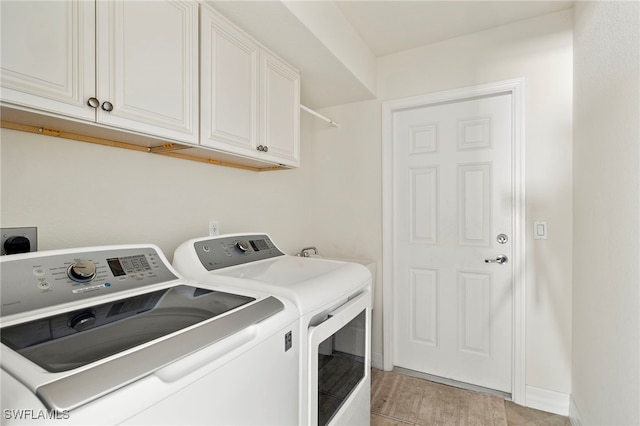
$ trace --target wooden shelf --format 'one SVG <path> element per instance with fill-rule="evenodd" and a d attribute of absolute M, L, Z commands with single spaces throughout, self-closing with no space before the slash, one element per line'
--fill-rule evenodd
<path fill-rule="evenodd" d="M 285 165 L 267 163 L 254 159 L 231 154 L 198 145 L 194 145 L 160 140 L 153 137 L 105 127 L 98 124 L 82 122 L 71 119 L 36 113 L 31 111 L 1 106 L 1 127 L 14 130 L 78 141 L 160 155 L 186 160 L 253 171 L 270 171 L 291 169 Z"/>

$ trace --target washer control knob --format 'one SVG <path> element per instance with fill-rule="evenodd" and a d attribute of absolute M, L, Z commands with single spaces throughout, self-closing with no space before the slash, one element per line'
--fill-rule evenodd
<path fill-rule="evenodd" d="M 243 252 L 243 253 L 248 251 L 250 246 L 248 242 L 244 240 L 239 240 L 241 241 L 236 242 L 236 246 L 239 250 Z"/>
<path fill-rule="evenodd" d="M 81 331 L 90 327 L 96 322 L 96 318 L 95 314 L 91 311 L 84 311 L 75 315 L 69 320 L 68 325 L 71 329 L 72 328 L 77 331 Z"/>
<path fill-rule="evenodd" d="M 88 282 L 94 279 L 96 275 L 96 265 L 92 261 L 86 260 L 79 260 L 68 267 L 67 273 L 68 277 L 72 280 L 78 282 Z"/>

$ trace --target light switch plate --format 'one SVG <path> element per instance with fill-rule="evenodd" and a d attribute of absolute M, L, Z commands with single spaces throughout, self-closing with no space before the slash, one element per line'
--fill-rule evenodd
<path fill-rule="evenodd" d="M 6 254 L 5 244 L 6 240 L 14 236 L 22 236 L 30 240 L 30 251 L 32 252 L 37 251 L 37 227 L 17 227 L 13 228 L 0 228 L 0 232 L 1 236 L 0 242 L 1 256 Z"/>
<path fill-rule="evenodd" d="M 538 222 L 534 222 L 534 239 L 540 240 L 541 239 L 547 239 L 548 232 L 547 229 L 547 222 L 545 221 L 536 221 Z"/>

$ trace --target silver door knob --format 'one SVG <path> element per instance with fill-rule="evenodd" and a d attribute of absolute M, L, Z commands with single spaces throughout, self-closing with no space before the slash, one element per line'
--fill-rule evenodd
<path fill-rule="evenodd" d="M 485 259 L 485 263 L 492 263 L 503 264 L 508 262 L 508 258 L 506 255 L 500 254 L 502 255 L 498 255 L 496 259 Z"/>
<path fill-rule="evenodd" d="M 87 101 L 87 105 L 93 108 L 97 108 L 100 104 L 99 100 L 98 99 L 94 97 L 90 97 Z"/>

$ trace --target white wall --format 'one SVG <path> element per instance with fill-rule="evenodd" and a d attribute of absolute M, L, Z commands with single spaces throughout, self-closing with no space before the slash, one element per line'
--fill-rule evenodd
<path fill-rule="evenodd" d="M 572 67 L 572 18 L 570 10 L 379 58 L 378 66 L 378 100 L 323 109 L 324 114 L 341 123 L 341 129 L 328 128 L 313 133 L 313 179 L 314 183 L 313 222 L 318 224 L 315 241 L 336 254 L 347 246 L 352 251 L 376 257 L 381 268 L 381 107 L 380 101 L 520 77 L 525 77 L 527 229 L 528 237 L 526 382 L 531 388 L 560 392 L 567 411 L 571 380 L 571 257 Z M 382 349 L 381 308 L 374 311 L 373 351 L 380 353 Z M 327 204 L 348 201 L 354 219 L 344 221 L 345 214 L 326 215 Z M 549 240 L 541 241 L 532 239 L 533 221 L 548 220 Z M 341 235 L 346 237 L 341 246 L 335 243 Z M 375 305 L 381 307 L 381 290 Z"/>
<path fill-rule="evenodd" d="M 323 110 L 329 117 L 341 124 L 339 129 L 319 120 L 315 121 L 308 153 L 311 164 L 312 176 L 309 187 L 313 195 L 310 201 L 311 209 L 309 219 L 314 225 L 308 243 L 317 247 L 321 255 L 342 258 L 372 260 L 377 263 L 377 273 L 372 328 L 372 344 L 374 355 L 378 360 L 377 366 L 381 367 L 380 356 L 382 352 L 382 311 L 381 262 L 382 250 L 381 161 L 381 120 L 381 103 L 374 100 L 349 104 Z"/>
<path fill-rule="evenodd" d="M 38 226 L 39 250 L 107 244 L 136 243 L 155 243 L 171 258 L 175 248 L 186 239 L 207 235 L 209 218 L 218 218 L 223 233 L 254 231 L 268 231 L 282 249 L 290 253 L 297 252 L 302 246 L 303 236 L 311 230 L 308 199 L 309 165 L 307 145 L 307 117 L 302 117 L 302 167 L 295 170 L 256 172 L 218 166 L 4 129 L 0 132 L 1 180 L 1 227 Z"/>
<path fill-rule="evenodd" d="M 572 417 L 576 424 L 595 425 L 640 425 L 640 121 L 640 3 L 636 2 L 575 2 L 574 58 L 574 243 Z"/>

